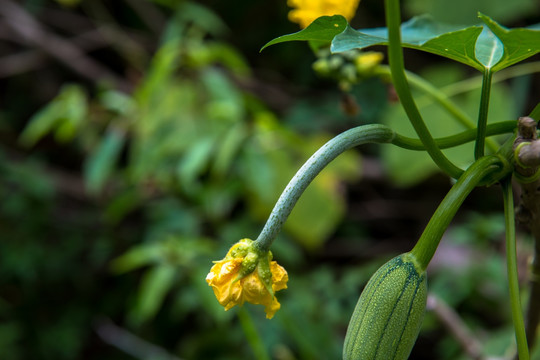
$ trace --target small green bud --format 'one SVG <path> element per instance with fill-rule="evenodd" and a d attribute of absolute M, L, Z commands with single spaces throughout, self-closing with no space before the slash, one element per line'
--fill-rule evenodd
<path fill-rule="evenodd" d="M 327 58 L 322 58 L 315 61 L 312 66 L 313 70 L 318 74 L 322 76 L 328 76 L 330 75 L 332 71 L 330 67 L 330 65 Z"/>
<path fill-rule="evenodd" d="M 259 262 L 259 254 L 256 252 L 248 252 L 244 257 L 243 261 L 242 259 L 241 269 L 239 274 L 241 278 L 253 272 L 257 266 Z"/>

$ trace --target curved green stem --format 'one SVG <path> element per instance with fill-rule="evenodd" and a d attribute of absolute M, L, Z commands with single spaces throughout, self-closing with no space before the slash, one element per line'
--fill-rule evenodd
<path fill-rule="evenodd" d="M 489 104 L 491 89 L 492 76 L 493 74 L 490 69 L 486 69 L 483 74 L 482 86 L 481 95 L 480 105 L 478 119 L 478 129 L 476 141 L 475 146 L 475 158 L 478 159 L 484 155 L 486 132 L 487 120 L 488 116 Z"/>
<path fill-rule="evenodd" d="M 389 62 L 394 86 L 399 97 L 402 105 L 418 136 L 425 146 L 427 151 L 436 164 L 445 172 L 454 178 L 458 178 L 464 172 L 448 160 L 438 147 L 426 126 L 420 114 L 412 96 L 405 74 L 404 67 L 403 52 L 402 54 L 400 28 L 401 20 L 399 0 L 385 0 L 385 10 L 389 44 L 388 45 Z"/>
<path fill-rule="evenodd" d="M 393 130 L 383 125 L 364 125 L 349 130 L 337 136 L 329 141 L 307 160 L 305 164 L 301 167 L 287 185 L 274 207 L 264 227 L 256 241 L 257 247 L 263 251 L 268 251 L 271 244 L 281 229 L 284 223 L 290 214 L 294 206 L 307 187 L 320 172 L 327 165 L 339 155 L 350 148 L 367 143 L 390 143 L 393 139 L 395 134 Z"/>
<path fill-rule="evenodd" d="M 414 87 L 422 91 L 449 113 L 451 116 L 467 129 L 474 129 L 476 126 L 471 118 L 451 101 L 448 96 L 423 78 L 409 71 L 405 71 L 408 82 Z M 377 68 L 376 73 L 380 75 L 387 76 L 391 76 L 390 67 L 382 65 Z M 498 144 L 491 139 L 487 139 L 486 143 L 490 150 L 494 152 L 498 151 Z M 418 102 L 419 107 L 423 106 Z"/>
<path fill-rule="evenodd" d="M 420 266 L 425 270 L 432 258 L 436 250 L 443 235 L 455 214 L 467 196 L 486 176 L 501 170 L 504 166 L 503 161 L 499 156 L 493 155 L 489 155 L 478 160 L 470 166 L 453 186 L 437 208 L 417 243 L 411 251 L 416 258 Z"/>
<path fill-rule="evenodd" d="M 436 144 L 438 145 L 440 149 L 445 149 L 461 145 L 476 139 L 476 129 L 470 129 L 454 135 L 435 139 Z M 421 151 L 426 149 L 420 140 L 396 134 L 392 142 L 395 145 L 405 149 Z M 505 121 L 496 123 L 489 124 L 486 129 L 486 136 L 498 135 L 512 132 L 516 127 L 516 121 Z"/>
<path fill-rule="evenodd" d="M 525 328 L 520 299 L 517 264 L 514 206 L 512 187 L 510 179 L 505 179 L 502 183 L 504 202 L 504 207 L 506 231 L 506 243 L 507 265 L 508 279 L 512 316 L 514 327 L 518 351 L 519 360 L 529 360 L 529 354 Z"/>
<path fill-rule="evenodd" d="M 322 170 L 326 166 L 339 155 L 350 148 L 367 143 L 390 143 L 411 150 L 425 150 L 424 146 L 420 140 L 406 137 L 398 134 L 384 125 L 364 125 L 349 130 L 337 136 L 325 144 L 314 154 L 310 157 L 289 182 L 276 203 L 263 229 L 256 240 L 257 247 L 263 251 L 268 251 L 271 245 L 300 197 L 307 187 Z M 455 146 L 471 141 L 475 138 L 475 130 L 473 129 L 459 134 L 435 140 L 442 149 Z M 515 121 L 506 121 L 501 123 L 490 124 L 487 128 L 487 134 L 492 135 L 507 133 L 513 130 L 516 125 Z"/>

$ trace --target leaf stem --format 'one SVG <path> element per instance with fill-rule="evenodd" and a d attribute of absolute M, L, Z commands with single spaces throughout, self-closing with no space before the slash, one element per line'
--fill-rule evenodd
<path fill-rule="evenodd" d="M 420 266 L 424 269 L 426 269 L 434 254 L 444 233 L 460 206 L 468 195 L 486 176 L 498 171 L 503 167 L 502 161 L 500 157 L 495 155 L 489 155 L 478 160 L 469 167 L 453 186 L 437 208 L 417 243 L 411 251 L 418 261 Z"/>
<path fill-rule="evenodd" d="M 335 137 L 322 146 L 318 151 L 314 153 L 298 171 L 290 181 L 282 193 L 274 207 L 264 227 L 256 241 L 257 247 L 263 251 L 268 251 L 273 241 L 281 229 L 296 203 L 307 187 L 322 170 L 326 166 L 339 155 L 350 148 L 367 143 L 390 143 L 393 139 L 395 135 L 394 131 L 383 125 L 364 125 L 346 131 Z"/>
<path fill-rule="evenodd" d="M 518 64 L 495 73 L 493 76 L 492 83 L 498 83 L 509 79 L 534 73 L 540 72 L 540 61 Z M 439 90 L 450 97 L 463 93 L 469 92 L 478 88 L 482 78 L 482 75 L 469 78 L 443 87 Z"/>
<path fill-rule="evenodd" d="M 434 139 L 440 149 L 446 149 L 461 145 L 475 140 L 477 131 L 474 129 L 470 129 L 457 134 L 445 137 Z M 426 149 L 419 139 L 407 137 L 396 133 L 392 143 L 393 144 L 402 148 L 420 151 Z M 516 127 L 516 121 L 506 121 L 490 124 L 486 127 L 486 136 L 498 135 L 512 132 Z"/>
<path fill-rule="evenodd" d="M 512 317 L 513 321 L 518 351 L 519 360 L 529 360 L 529 354 L 520 298 L 518 277 L 515 228 L 514 204 L 512 188 L 510 179 L 505 179 L 502 183 L 503 194 L 506 232 L 506 245 L 507 265 L 508 281 L 510 297 Z"/>
<path fill-rule="evenodd" d="M 263 229 L 256 240 L 257 246 L 261 251 L 268 251 L 272 243 L 280 231 L 295 205 L 306 188 L 325 167 L 340 154 L 353 147 L 367 143 L 390 143 L 411 150 L 425 150 L 425 147 L 420 140 L 399 135 L 389 128 L 383 125 L 364 125 L 349 130 L 330 140 L 308 159 L 305 164 L 301 167 L 290 181 L 280 196 L 273 209 Z M 475 138 L 476 130 L 472 129 L 455 135 L 434 140 L 443 148 L 453 147 L 471 141 Z M 515 121 L 507 121 L 488 125 L 486 133 L 492 135 L 507 133 L 515 129 Z"/>
<path fill-rule="evenodd" d="M 475 146 L 475 159 L 478 159 L 484 155 L 487 122 L 491 89 L 492 76 L 493 74 L 490 69 L 486 69 L 483 74 L 481 96 L 477 127 L 478 129 L 476 141 Z"/>
<path fill-rule="evenodd" d="M 448 160 L 438 147 L 425 124 L 414 101 L 405 75 L 404 64 L 401 42 L 400 26 L 401 22 L 400 7 L 399 0 L 385 0 L 385 8 L 386 20 L 388 31 L 388 45 L 389 61 L 393 83 L 402 105 L 418 136 L 421 140 L 430 156 L 439 167 L 442 170 L 453 178 L 459 178 L 463 171 Z"/>
<path fill-rule="evenodd" d="M 472 119 L 463 111 L 450 100 L 448 95 L 444 93 L 420 76 L 409 71 L 405 71 L 407 79 L 411 86 L 415 87 L 427 94 L 430 98 L 436 102 L 452 116 L 456 120 L 467 129 L 472 129 L 476 127 Z M 391 75 L 390 67 L 381 65 L 376 70 L 377 74 L 382 75 Z M 488 148 L 494 152 L 498 151 L 498 144 L 491 139 L 486 140 Z M 419 104 L 420 108 L 423 105 Z"/>

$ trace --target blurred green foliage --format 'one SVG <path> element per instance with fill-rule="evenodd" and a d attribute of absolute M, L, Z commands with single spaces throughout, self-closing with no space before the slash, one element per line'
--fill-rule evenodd
<path fill-rule="evenodd" d="M 314 77 L 310 65 L 317 60 L 298 44 L 272 48 L 259 55 L 257 50 L 270 38 L 296 29 L 286 21 L 286 2 L 242 1 L 233 2 L 164 0 L 108 2 L 97 0 L 64 1 L 30 0 L 21 2 L 25 10 L 47 25 L 44 31 L 67 37 L 98 29 L 106 43 L 85 54 L 127 81 L 131 91 L 120 90 L 110 79 L 78 77 L 46 58 L 39 61 L 46 66 L 0 79 L 0 175 L 0 359 L 52 359 L 336 359 L 340 357 L 344 333 L 361 288 L 379 265 L 413 242 L 417 226 L 386 218 L 383 233 L 402 239 L 376 251 L 379 234 L 358 217 L 371 215 L 371 211 L 355 213 L 363 200 L 349 196 L 345 186 L 362 179 L 363 160 L 355 151 L 345 154 L 323 172 L 302 197 L 273 248 L 274 257 L 289 270 L 289 289 L 279 296 L 283 308 L 268 322 L 259 307 L 249 305 L 225 313 L 204 280 L 210 267 L 236 240 L 257 235 L 285 184 L 305 160 L 334 133 L 360 123 L 385 122 L 406 135 L 403 118 L 395 105 L 387 106 L 392 89 L 378 78 L 364 79 L 349 90 L 360 113 L 347 117 L 339 107 L 343 97 L 332 82 Z M 486 329 L 486 347 L 502 338 L 509 343 L 507 301 L 501 274 L 504 262 L 495 244 L 500 235 L 500 220 L 495 216 L 482 225 L 478 217 L 468 216 L 463 226 L 455 228 L 456 239 L 485 239 L 462 242 L 486 258 L 461 270 L 458 278 L 451 270 L 438 271 L 430 286 L 450 304 L 464 310 L 473 329 Z M 382 160 L 394 184 L 409 186 L 427 179 L 434 171 L 421 153 L 394 152 L 389 146 L 382 151 Z M 437 337 L 437 347 L 415 348 L 414 359 L 458 358 L 462 351 L 433 318 L 426 322 L 426 337 Z M 433 83 L 441 87 L 470 76 L 445 64 L 420 71 Z M 456 127 L 433 105 L 426 102 L 421 110 L 435 120 L 429 125 L 442 136 Z M 502 100 L 493 101 L 494 121 L 514 118 L 520 109 Z M 372 195 L 389 182 L 371 173 L 372 180 L 352 186 Z M 460 94 L 455 101 L 473 116 L 476 92 Z M 365 14 L 358 14 L 360 20 L 381 18 L 381 4 L 366 2 Z M 27 45 L 2 44 L 0 55 L 33 50 Z M 503 84 L 493 91 L 497 99 L 508 99 L 515 89 Z M 378 149 L 366 147 L 367 156 L 377 155 Z M 353 243 L 366 247 L 359 252 Z"/>
<path fill-rule="evenodd" d="M 538 5 L 536 1 L 532 0 L 519 0 L 510 2 L 502 0 L 490 0 L 468 1 L 461 0 L 453 2 L 453 6 L 448 6 L 448 3 L 442 0 L 406 0 L 404 3 L 409 12 L 417 14 L 428 13 L 432 15 L 438 20 L 443 22 L 463 25 L 466 24 L 474 24 L 478 23 L 477 12 L 488 14 L 502 23 L 514 21 L 525 17 L 538 10 Z"/>
<path fill-rule="evenodd" d="M 38 281 L 45 287 L 55 288 L 46 278 L 47 273 L 62 278 L 65 271 L 77 281 L 99 270 L 103 281 L 122 282 L 122 288 L 102 294 L 108 299 L 96 313 L 70 298 L 66 310 L 56 303 L 51 306 L 61 313 L 53 324 L 44 320 L 44 328 L 23 326 L 17 316 L 9 320 L 13 335 L 5 338 L 5 348 L 13 347 L 9 358 L 76 358 L 92 333 L 93 316 L 124 317 L 128 327 L 162 345 L 168 339 L 160 339 L 162 330 L 152 328 L 167 318 L 167 326 L 180 327 L 179 336 L 171 339 L 187 358 L 229 358 L 225 349 L 231 349 L 230 358 L 238 358 L 238 345 L 244 341 L 231 313 L 224 313 L 204 280 L 212 260 L 241 237 L 255 236 L 287 181 L 310 154 L 331 137 L 321 132 L 303 136 L 285 127 L 259 99 L 239 88 L 235 82 L 250 78 L 250 68 L 239 52 L 222 40 L 226 27 L 213 12 L 194 2 L 167 4 L 174 11 L 164 29 L 160 45 L 131 95 L 118 91 L 104 83 L 93 95 L 81 85 L 74 83 L 62 86 L 57 96 L 32 116 L 18 138 L 18 143 L 25 148 L 34 148 L 50 137 L 81 157 L 83 189 L 98 207 L 71 219 L 62 214 L 70 209 L 57 209 L 54 179 L 36 178 L 35 174 L 47 174 L 48 169 L 39 169 L 39 160 L 28 160 L 13 166 L 7 158 L 2 178 L 6 192 L 2 215 L 7 225 L 27 213 L 32 216 L 11 231 L 25 231 L 18 236 L 3 232 L 8 241 L 1 243 L 5 276 L 15 276 L 31 291 L 23 297 L 29 302 L 8 301 L 5 306 L 32 307 L 44 289 L 31 285 Z M 304 248 L 314 250 L 320 247 L 337 226 L 345 211 L 345 202 L 340 183 L 358 178 L 359 157 L 351 152 L 324 171 L 299 203 L 287 225 L 286 231 Z M 40 346 L 22 347 L 34 331 Z M 54 240 L 55 249 L 46 245 L 47 239 L 37 240 L 38 233 Z M 97 296 L 100 284 L 87 290 Z M 68 294 L 84 296 L 76 290 L 67 290 Z M 58 342 L 54 340 L 63 334 L 70 337 Z M 339 341 L 334 341 L 334 353 L 339 350 Z M 285 325 L 298 332 L 293 322 Z M 274 342 L 285 341 L 280 335 Z M 71 264 L 78 259 L 84 264 Z"/>

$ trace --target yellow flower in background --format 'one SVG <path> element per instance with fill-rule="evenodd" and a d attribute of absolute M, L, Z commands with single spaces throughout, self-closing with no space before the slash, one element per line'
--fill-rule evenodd
<path fill-rule="evenodd" d="M 260 304 L 265 306 L 266 317 L 270 320 L 281 306 L 274 294 L 277 291 L 287 288 L 288 275 L 285 269 L 272 260 L 270 253 L 259 253 L 252 245 L 253 241 L 249 239 L 244 239 L 231 247 L 225 258 L 215 262 L 206 278 L 207 283 L 211 286 L 218 301 L 227 310 L 237 305 L 243 305 L 246 301 L 253 304 Z"/>
<path fill-rule="evenodd" d="M 314 20 L 321 16 L 343 15 L 349 22 L 354 16 L 360 0 L 288 0 L 288 6 L 295 8 L 289 12 L 288 16 L 290 21 L 300 24 L 301 28 L 305 28 Z"/>
<path fill-rule="evenodd" d="M 354 63 L 358 72 L 358 73 L 362 74 L 373 71 L 373 69 L 379 65 L 382 61 L 384 57 L 383 53 L 379 52 L 373 52 L 361 52 L 358 56 L 354 58 Z"/>

